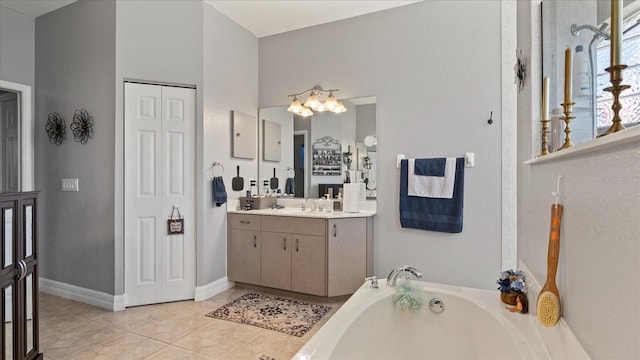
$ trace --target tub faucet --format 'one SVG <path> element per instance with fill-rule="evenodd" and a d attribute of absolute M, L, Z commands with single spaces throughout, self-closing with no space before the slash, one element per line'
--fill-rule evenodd
<path fill-rule="evenodd" d="M 405 265 L 405 266 L 398 267 L 392 270 L 389 274 L 387 278 L 387 285 L 391 287 L 396 286 L 397 278 L 399 274 L 403 274 L 406 279 L 410 279 L 410 274 L 417 278 L 422 278 L 422 274 L 420 271 L 413 267 Z"/>

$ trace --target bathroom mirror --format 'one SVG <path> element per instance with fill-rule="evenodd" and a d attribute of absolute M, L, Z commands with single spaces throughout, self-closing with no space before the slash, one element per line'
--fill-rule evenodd
<path fill-rule="evenodd" d="M 268 186 L 262 186 L 269 183 L 275 172 L 279 182 L 279 187 L 283 193 L 293 193 L 294 197 L 317 198 L 324 194 L 318 193 L 321 185 L 342 184 L 345 180 L 347 171 L 352 182 L 367 182 L 372 190 L 367 192 L 367 198 L 375 199 L 375 172 L 376 146 L 367 147 L 364 143 L 366 137 L 376 137 L 376 96 L 358 98 L 341 99 L 347 111 L 343 113 L 317 112 L 309 117 L 301 117 L 287 111 L 288 105 L 259 109 L 260 125 L 266 121 L 280 125 L 280 138 L 281 152 L 279 161 L 266 161 L 262 152 L 259 158 L 259 190 L 261 194 L 271 191 Z M 330 137 L 338 142 L 342 153 L 351 151 L 352 157 L 351 168 L 347 170 L 343 160 L 340 175 L 313 175 L 313 143 L 325 137 Z M 264 151 L 264 142 L 267 137 L 264 126 L 259 126 L 259 151 Z M 363 165 L 363 160 L 366 156 L 372 164 L 367 170 Z M 291 181 L 286 180 L 291 176 Z"/>
<path fill-rule="evenodd" d="M 609 43 L 611 2 L 607 0 L 584 0 L 564 1 L 542 0 L 543 75 L 550 78 L 549 109 L 560 108 L 563 101 L 564 77 L 564 52 L 568 45 L 573 51 L 572 101 L 574 101 L 573 114 L 576 118 L 571 121 L 571 139 L 575 145 L 591 140 L 609 128 L 613 114 L 611 107 L 613 100 L 611 93 L 603 90 L 611 85 L 609 73 L 604 70 L 610 66 L 610 41 Z M 623 71 L 623 84 L 631 85 L 631 88 L 623 92 L 620 100 L 623 107 L 620 114 L 624 126 L 628 128 L 640 123 L 640 0 L 624 0 L 623 25 L 622 61 L 629 67 Z M 563 138 L 562 130 L 564 125 L 562 121 L 552 121 L 551 150 L 556 149 Z M 554 132 L 558 138 L 554 140 Z"/>

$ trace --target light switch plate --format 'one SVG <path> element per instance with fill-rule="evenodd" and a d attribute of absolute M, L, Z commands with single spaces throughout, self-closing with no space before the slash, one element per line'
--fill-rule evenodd
<path fill-rule="evenodd" d="M 62 179 L 61 182 L 61 190 L 66 192 L 67 191 L 79 191 L 79 183 L 78 179 Z"/>

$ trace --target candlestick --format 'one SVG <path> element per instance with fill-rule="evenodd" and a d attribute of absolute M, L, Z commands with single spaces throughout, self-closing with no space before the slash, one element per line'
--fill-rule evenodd
<path fill-rule="evenodd" d="M 542 97 L 542 107 L 541 122 L 542 126 L 541 131 L 541 151 L 538 157 L 550 154 L 549 153 L 548 148 L 548 134 L 550 133 L 549 122 L 550 124 L 549 115 L 548 105 L 549 99 L 549 78 L 545 77 L 543 80 Z"/>
<path fill-rule="evenodd" d="M 570 47 L 567 47 L 565 51 L 565 74 L 564 81 L 565 79 L 564 90 L 564 103 L 572 103 L 572 51 Z"/>
<path fill-rule="evenodd" d="M 622 29 L 623 25 L 622 8 L 623 0 L 611 0 L 611 24 L 610 47 L 610 63 L 612 67 L 618 65 L 622 64 L 622 59 L 621 55 L 622 49 Z M 612 77 L 616 75 L 612 71 L 611 75 Z"/>
<path fill-rule="evenodd" d="M 570 136 L 571 129 L 570 128 L 570 121 L 576 117 L 572 115 L 572 106 L 576 103 L 572 102 L 566 102 L 561 104 L 563 107 L 564 116 L 560 118 L 565 122 L 565 139 L 564 143 L 558 150 L 566 149 L 573 146 Z"/>
<path fill-rule="evenodd" d="M 626 65 L 623 64 L 612 66 L 604 70 L 610 73 L 612 86 L 604 89 L 604 91 L 611 92 L 614 99 L 612 106 L 612 110 L 615 112 L 612 120 L 612 124 L 606 131 L 606 132 L 597 136 L 598 137 L 604 136 L 625 129 L 621 122 L 622 121 L 619 115 L 622 105 L 619 100 L 620 94 L 623 91 L 630 88 L 630 85 L 624 85 L 620 84 L 622 81 L 622 70 L 628 67 Z"/>

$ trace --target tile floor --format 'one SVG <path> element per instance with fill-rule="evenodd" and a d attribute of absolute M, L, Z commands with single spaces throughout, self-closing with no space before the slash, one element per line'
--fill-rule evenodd
<path fill-rule="evenodd" d="M 199 359 L 240 359 L 255 360 L 264 355 L 280 360 L 290 359 L 336 311 L 345 302 L 347 298 L 327 299 L 258 288 L 236 286 L 207 300 L 198 302 L 186 301 L 134 307 L 118 312 L 112 312 L 86 304 L 40 292 L 40 348 L 46 360 L 97 359 Z M 281 295 L 300 300 L 330 305 L 334 308 L 302 338 L 256 327 L 207 317 L 206 314 L 244 294 L 250 290 L 276 295 Z"/>

